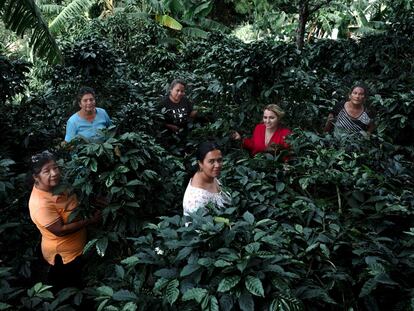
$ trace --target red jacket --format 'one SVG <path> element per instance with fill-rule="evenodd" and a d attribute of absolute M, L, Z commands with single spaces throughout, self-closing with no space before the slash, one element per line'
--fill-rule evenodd
<path fill-rule="evenodd" d="M 262 122 L 261 124 L 256 125 L 252 137 L 243 139 L 243 147 L 249 150 L 253 156 L 258 153 L 265 151 L 267 147 L 265 144 L 265 135 L 266 127 Z M 289 148 L 289 145 L 285 141 L 285 137 L 290 134 L 291 134 L 291 130 L 287 128 L 278 128 L 270 139 L 269 144 L 274 143 L 280 145 L 284 148 Z"/>

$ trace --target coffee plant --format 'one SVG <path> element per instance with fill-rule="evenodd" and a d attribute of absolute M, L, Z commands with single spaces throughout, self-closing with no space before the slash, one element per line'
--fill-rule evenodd
<path fill-rule="evenodd" d="M 0 108 L 2 143 L 0 150 L 0 227 L 2 256 L 0 260 L 0 310 L 7 310 L 294 310 L 413 310 L 413 244 L 414 173 L 413 160 L 413 58 L 410 15 L 403 15 L 406 23 L 395 23 L 385 32 L 354 39 L 314 41 L 299 52 L 293 44 L 266 39 L 247 44 L 232 36 L 211 31 L 205 39 L 194 39 L 165 29 L 148 19 L 135 18 L 124 11 L 71 29 L 72 37 L 63 38 L 65 63 L 48 67 L 38 61 L 31 64 L 0 56 L 2 104 Z M 30 220 L 27 204 L 31 189 L 25 184 L 25 174 L 31 154 L 45 149 L 52 150 L 59 156 L 65 186 L 78 195 L 80 217 L 88 216 L 97 208 L 102 210 L 103 222 L 90 230 L 84 253 L 87 262 L 84 273 L 85 288 L 65 288 L 58 292 L 45 283 L 46 268 L 39 253 L 40 234 Z M 210 138 L 218 140 L 224 155 L 223 188 L 231 194 L 231 203 L 222 209 L 210 204 L 190 217 L 182 217 L 182 198 L 195 163 L 194 151 L 198 143 Z M 367 104 L 375 114 L 376 131 L 370 136 L 321 133 L 327 114 L 336 103 L 345 101 L 350 87 L 355 81 L 368 84 L 370 95 Z M 290 150 L 277 154 L 262 154 L 252 157 L 229 137 L 232 130 L 247 136 L 261 119 L 263 105 L 277 102 L 286 112 L 284 125 L 294 130 L 288 139 Z M 102 143 L 76 139 L 62 145 L 67 118 L 79 109 L 73 99 L 82 84 L 96 88 L 98 106 L 106 108 L 115 125 L 104 131 Z M 188 81 L 186 92 L 199 114 L 184 142 L 163 129 L 164 112 L 160 108 L 160 100 L 167 92 L 169 83 L 177 77 Z M 106 204 L 96 204 L 98 198 Z"/>

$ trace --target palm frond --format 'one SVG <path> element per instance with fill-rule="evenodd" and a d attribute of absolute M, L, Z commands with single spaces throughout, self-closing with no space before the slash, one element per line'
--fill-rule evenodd
<path fill-rule="evenodd" d="M 42 13 L 51 14 L 59 14 L 64 8 L 64 6 L 55 4 L 44 4 L 42 5 L 38 5 L 39 8 Z"/>
<path fill-rule="evenodd" d="M 208 32 L 196 27 L 184 27 L 186 28 L 182 28 L 182 33 L 185 35 L 189 37 L 198 38 L 204 38 L 204 39 L 208 37 Z"/>
<path fill-rule="evenodd" d="M 56 33 L 63 29 L 65 25 L 67 20 L 71 18 L 75 18 L 79 16 L 90 8 L 96 1 L 94 0 L 73 0 L 69 5 L 65 7 L 61 13 L 50 23 L 49 28 L 52 33 Z"/>
<path fill-rule="evenodd" d="M 200 18 L 199 25 L 203 28 L 209 30 L 213 30 L 221 32 L 229 33 L 230 32 L 230 28 L 221 23 L 218 22 L 211 19 L 205 18 Z"/>
<path fill-rule="evenodd" d="M 62 62 L 63 59 L 56 42 L 41 14 L 39 9 L 33 0 L 0 0 L 0 15 L 4 22 L 6 28 L 10 29 L 20 36 L 26 34 L 28 30 L 32 29 L 31 38 L 29 43 L 35 55 L 46 59 L 52 63 Z"/>
<path fill-rule="evenodd" d="M 184 27 L 179 22 L 170 16 L 168 15 L 164 15 L 156 14 L 155 16 L 155 20 L 160 24 L 163 26 L 176 30 L 180 30 Z"/>

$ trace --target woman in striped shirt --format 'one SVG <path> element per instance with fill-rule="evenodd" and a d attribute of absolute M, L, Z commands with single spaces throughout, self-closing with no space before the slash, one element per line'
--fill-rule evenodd
<path fill-rule="evenodd" d="M 334 127 L 337 129 L 339 128 L 347 132 L 356 133 L 366 132 L 370 134 L 374 129 L 374 125 L 373 118 L 371 114 L 364 105 L 367 97 L 367 88 L 361 85 L 355 85 L 351 90 L 348 101 L 344 103 L 338 103 L 330 112 L 324 130 L 329 133 Z"/>

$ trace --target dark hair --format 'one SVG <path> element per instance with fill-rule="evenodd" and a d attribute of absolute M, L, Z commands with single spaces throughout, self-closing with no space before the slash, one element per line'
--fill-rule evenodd
<path fill-rule="evenodd" d="M 95 99 L 95 96 L 96 98 L 94 89 L 90 87 L 81 87 L 78 92 L 76 96 L 76 103 L 78 104 L 80 103 L 83 96 L 87 94 L 92 94 Z"/>
<path fill-rule="evenodd" d="M 216 143 L 212 141 L 206 141 L 199 144 L 196 151 L 196 160 L 202 162 L 206 156 L 208 152 L 215 150 L 220 150 L 219 145 Z M 189 162 L 188 169 L 189 167 L 188 174 L 184 180 L 184 186 L 186 186 L 190 180 L 199 169 L 199 163 L 191 164 Z"/>
<path fill-rule="evenodd" d="M 219 146 L 217 143 L 209 141 L 205 142 L 200 143 L 197 149 L 196 154 L 196 158 L 197 160 L 202 162 L 207 154 L 209 152 L 215 150 L 219 150 Z"/>
<path fill-rule="evenodd" d="M 56 161 L 56 158 L 54 154 L 47 150 L 46 150 L 32 156 L 31 159 L 31 173 L 36 175 L 39 174 L 43 166 L 47 163 L 51 161 Z"/>
<path fill-rule="evenodd" d="M 27 175 L 26 182 L 27 182 L 29 186 L 33 186 L 34 180 L 33 175 L 38 175 L 41 171 L 44 165 L 49 162 L 52 161 L 56 161 L 56 158 L 54 154 L 47 150 L 46 150 L 32 156 L 30 160 L 30 170 L 28 174 Z"/>
<path fill-rule="evenodd" d="M 355 88 L 362 88 L 364 91 L 365 98 L 367 98 L 369 94 L 369 91 L 366 85 L 362 83 L 355 83 L 351 88 L 349 92 L 349 96 L 352 93 Z"/>
<path fill-rule="evenodd" d="M 180 79 L 175 79 L 170 83 L 169 90 L 170 91 L 178 84 L 180 84 L 184 86 L 185 88 L 186 86 L 186 82 L 184 80 Z"/>

